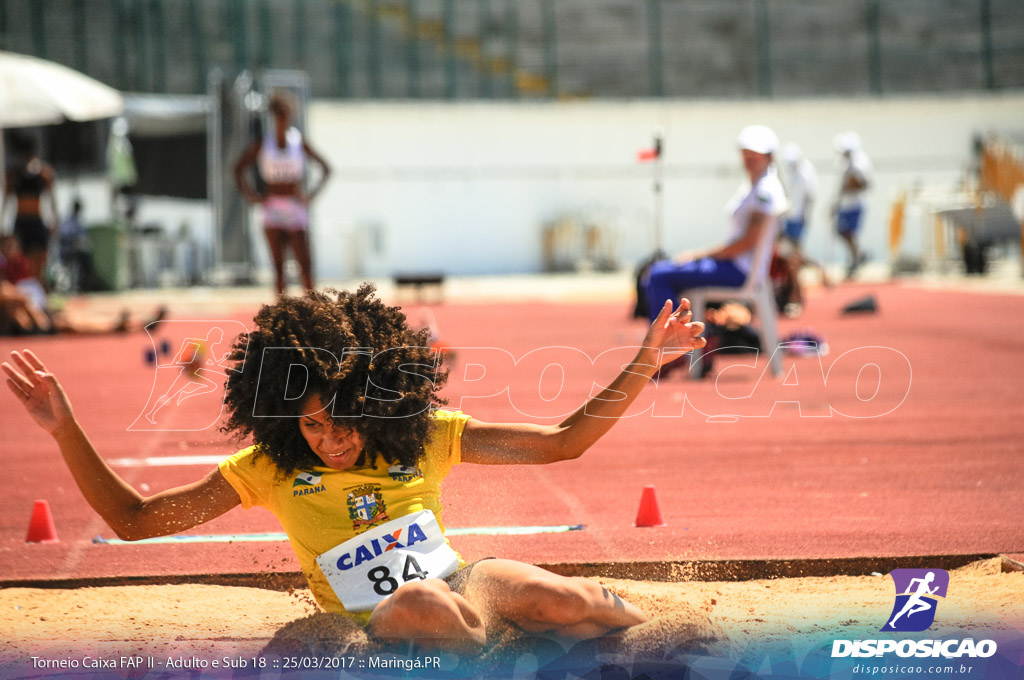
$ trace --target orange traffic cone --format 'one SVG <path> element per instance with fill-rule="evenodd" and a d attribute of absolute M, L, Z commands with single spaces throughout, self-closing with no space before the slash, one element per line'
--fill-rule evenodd
<path fill-rule="evenodd" d="M 59 542 L 57 536 L 53 519 L 48 502 L 45 500 L 35 500 L 33 509 L 25 542 L 52 543 Z"/>
<path fill-rule="evenodd" d="M 657 527 L 666 526 L 660 510 L 653 485 L 646 485 L 643 490 L 638 511 L 635 522 L 635 527 Z"/>

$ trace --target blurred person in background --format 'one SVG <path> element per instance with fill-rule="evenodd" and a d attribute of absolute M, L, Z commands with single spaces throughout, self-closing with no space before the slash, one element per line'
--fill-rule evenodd
<path fill-rule="evenodd" d="M 40 283 L 44 283 L 50 239 L 56 229 L 58 214 L 54 194 L 55 174 L 52 167 L 38 157 L 38 144 L 35 138 L 18 134 L 11 140 L 16 162 L 5 171 L 3 200 L 0 206 L 0 223 L 6 224 L 9 201 L 13 200 L 15 211 L 13 230 L 20 251 L 28 262 L 30 275 Z"/>
<path fill-rule="evenodd" d="M 819 269 L 823 285 L 829 286 L 827 274 L 821 265 L 807 257 L 803 249 L 802 242 L 810 222 L 819 185 L 816 171 L 812 163 L 804 157 L 799 146 L 793 143 L 786 143 L 780 150 L 781 167 L 784 171 L 783 178 L 790 205 L 789 211 L 786 215 L 779 241 L 779 255 L 785 262 L 789 272 L 789 284 L 788 297 L 783 303 L 783 311 L 790 319 L 800 315 L 805 301 L 799 275 L 802 268 L 809 265 Z"/>
<path fill-rule="evenodd" d="M 859 248 L 857 240 L 862 221 L 866 194 L 871 185 L 873 170 L 869 157 L 861 148 L 861 140 L 855 132 L 847 131 L 836 136 L 834 143 L 836 151 L 840 154 L 839 163 L 840 180 L 836 200 L 832 208 L 837 232 L 849 250 L 850 260 L 847 270 L 847 279 L 851 279 L 867 257 Z"/>
<path fill-rule="evenodd" d="M 59 229 L 59 255 L 61 264 L 67 272 L 67 287 L 69 292 L 75 292 L 101 289 L 101 282 L 96 281 L 86 229 L 82 219 L 83 202 L 78 198 L 74 198 L 71 211 L 61 222 Z"/>
<path fill-rule="evenodd" d="M 647 277 L 646 286 L 649 314 L 652 321 L 667 299 L 676 302 L 687 289 L 712 286 L 741 287 L 754 267 L 767 267 L 771 252 L 770 248 L 763 253 L 764 262 L 753 262 L 753 255 L 765 229 L 771 230 L 773 239 L 778 227 L 779 218 L 787 209 L 787 198 L 772 161 L 780 141 L 774 131 L 764 125 L 751 125 L 741 131 L 737 142 L 746 175 L 746 179 L 726 205 L 731 227 L 728 239 L 725 243 L 705 250 L 681 254 L 674 259 L 657 262 L 651 268 Z"/>
<path fill-rule="evenodd" d="M 129 125 L 126 118 L 118 117 L 112 122 L 106 152 L 107 171 L 111 189 L 111 216 L 118 220 L 124 220 L 128 226 L 132 226 L 138 211 L 139 196 L 138 189 L 138 176 L 133 147 L 128 137 Z"/>
<path fill-rule="evenodd" d="M 285 91 L 275 90 L 269 97 L 268 107 L 274 123 L 264 136 L 255 140 L 235 163 L 234 176 L 240 191 L 250 203 L 259 204 L 263 207 L 264 228 L 275 273 L 275 289 L 278 296 L 283 295 L 286 287 L 285 266 L 288 247 L 298 263 L 303 287 L 308 291 L 314 288 L 308 231 L 309 221 L 309 205 L 325 184 L 331 172 L 330 167 L 321 155 L 313 150 L 299 130 L 291 125 L 296 106 L 295 98 Z M 320 166 L 320 177 L 314 188 L 307 193 L 304 188 L 308 158 Z M 246 171 L 253 165 L 257 166 L 265 187 L 263 193 L 257 192 L 249 183 Z"/>

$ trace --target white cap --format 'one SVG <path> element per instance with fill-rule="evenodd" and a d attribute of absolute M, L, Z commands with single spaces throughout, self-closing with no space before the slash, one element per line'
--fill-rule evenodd
<path fill-rule="evenodd" d="M 779 140 L 775 132 L 766 126 L 762 125 L 751 125 L 744 128 L 740 133 L 737 141 L 739 148 L 763 154 L 771 154 L 778 148 Z"/>
<path fill-rule="evenodd" d="M 842 153 L 850 152 L 860 148 L 860 138 L 854 131 L 848 131 L 838 134 L 835 138 L 834 143 L 835 149 Z"/>
<path fill-rule="evenodd" d="M 783 145 L 780 152 L 780 156 L 783 161 L 788 164 L 795 164 L 802 156 L 802 152 L 799 146 L 792 142 L 788 142 Z"/>

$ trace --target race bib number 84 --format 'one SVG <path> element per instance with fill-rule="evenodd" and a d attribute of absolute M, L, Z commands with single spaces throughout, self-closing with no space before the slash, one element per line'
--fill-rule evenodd
<path fill-rule="evenodd" d="M 326 578 L 346 609 L 352 612 L 371 610 L 404 583 L 418 579 L 443 578 L 455 572 L 459 565 L 458 557 L 447 543 L 432 511 L 422 511 L 395 519 L 369 530 L 319 555 L 317 561 Z"/>

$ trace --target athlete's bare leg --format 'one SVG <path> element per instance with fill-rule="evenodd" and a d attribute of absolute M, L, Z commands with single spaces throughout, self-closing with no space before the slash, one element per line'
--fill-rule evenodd
<path fill-rule="evenodd" d="M 429 649 L 439 649 L 454 652 L 478 652 L 487 639 L 484 623 L 475 608 L 468 603 L 464 597 L 452 591 L 444 580 L 428 579 L 404 584 L 391 596 L 374 609 L 367 630 L 375 639 L 409 641 Z"/>
<path fill-rule="evenodd" d="M 288 240 L 288 234 L 285 230 L 268 228 L 265 232 L 273 266 L 275 278 L 275 289 L 278 296 L 283 295 L 286 287 L 285 272 L 286 247 Z"/>
<path fill-rule="evenodd" d="M 289 232 L 289 243 L 293 254 L 299 266 L 301 279 L 305 290 L 313 290 L 313 284 L 311 258 L 308 234 L 307 230 L 297 230 Z"/>
<path fill-rule="evenodd" d="M 476 564 L 465 586 L 465 599 L 479 611 L 486 622 L 495 617 L 506 619 L 528 632 L 547 633 L 561 637 L 580 639 L 596 637 L 612 631 L 639 624 L 647 620 L 646 615 L 633 605 L 624 601 L 595 582 L 580 578 L 564 577 L 532 565 L 511 560 L 495 559 L 482 561 Z"/>

